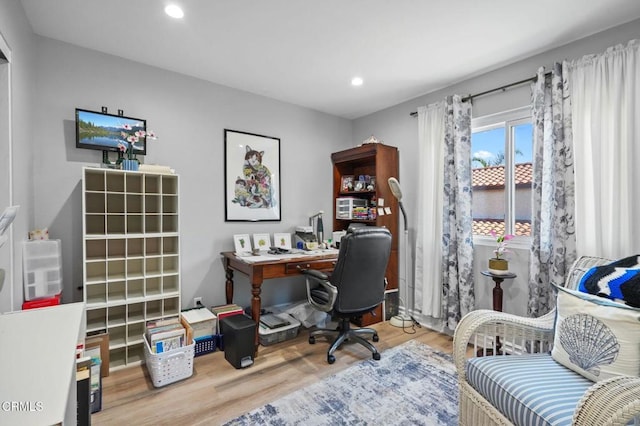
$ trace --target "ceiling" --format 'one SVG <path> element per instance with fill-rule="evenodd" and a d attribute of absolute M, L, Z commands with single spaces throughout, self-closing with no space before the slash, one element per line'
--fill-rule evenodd
<path fill-rule="evenodd" d="M 40 35 L 331 114 L 349 119 L 357 118 L 536 54 L 640 17 L 640 1 L 633 0 L 430 0 L 59 0 L 21 0 L 35 33 Z M 171 2 L 181 5 L 186 15 L 177 21 L 164 14 L 164 6 Z M 364 84 L 358 87 L 351 86 L 350 81 L 356 75 L 363 78 Z"/>

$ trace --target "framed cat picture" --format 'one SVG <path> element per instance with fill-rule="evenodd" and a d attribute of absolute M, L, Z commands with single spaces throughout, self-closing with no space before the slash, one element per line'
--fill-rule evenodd
<path fill-rule="evenodd" d="M 233 130 L 225 129 L 224 133 L 225 185 L 224 189 L 225 197 L 225 221 L 281 221 L 280 144 L 280 138 L 266 136 Z"/>

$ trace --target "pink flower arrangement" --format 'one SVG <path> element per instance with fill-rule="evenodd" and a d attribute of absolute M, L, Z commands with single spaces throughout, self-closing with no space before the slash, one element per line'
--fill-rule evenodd
<path fill-rule="evenodd" d="M 132 134 L 131 134 L 126 131 L 131 131 L 132 129 L 131 125 L 125 123 L 122 127 L 121 135 L 123 142 L 118 142 L 118 149 L 123 153 L 127 153 L 130 160 L 134 159 L 133 144 L 137 143 L 141 138 L 153 139 L 157 139 L 157 138 L 154 132 L 150 130 L 149 131 L 139 130 Z"/>
<path fill-rule="evenodd" d="M 496 238 L 497 248 L 494 252 L 496 259 L 501 259 L 501 257 L 507 255 L 505 254 L 510 252 L 507 249 L 507 242 L 515 237 L 511 234 L 502 235 L 498 236 L 494 229 L 490 233 L 492 237 Z"/>

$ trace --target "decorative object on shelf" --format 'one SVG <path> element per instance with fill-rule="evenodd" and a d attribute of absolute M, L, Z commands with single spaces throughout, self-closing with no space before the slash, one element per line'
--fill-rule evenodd
<path fill-rule="evenodd" d="M 497 246 L 496 250 L 494 250 L 495 257 L 490 259 L 489 260 L 489 272 L 499 275 L 509 274 L 508 267 L 508 261 L 504 257 L 510 251 L 507 248 L 507 241 L 513 238 L 514 236 L 510 234 L 502 235 L 498 236 L 494 229 L 490 233 L 492 237 L 496 238 Z"/>
<path fill-rule="evenodd" d="M 346 192 L 353 191 L 354 189 L 353 180 L 354 182 L 354 176 L 352 175 L 341 176 L 341 190 L 342 192 Z"/>
<path fill-rule="evenodd" d="M 134 171 L 138 171 L 139 167 L 139 164 L 137 159 L 123 159 L 121 163 L 121 166 L 122 170 Z"/>
<path fill-rule="evenodd" d="M 383 143 L 383 141 L 378 139 L 373 135 L 370 136 L 370 137 L 362 142 L 362 144 L 370 144 Z"/>
<path fill-rule="evenodd" d="M 278 138 L 225 129 L 225 221 L 281 221 L 280 181 L 280 139 Z"/>

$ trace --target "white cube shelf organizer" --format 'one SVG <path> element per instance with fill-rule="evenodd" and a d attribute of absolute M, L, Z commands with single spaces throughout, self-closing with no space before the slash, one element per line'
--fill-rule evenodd
<path fill-rule="evenodd" d="M 87 332 L 107 331 L 109 335 L 110 370 L 140 364 L 145 358 L 143 335 L 147 321 L 178 315 L 181 309 L 180 297 L 179 202 L 179 175 L 117 170 L 85 167 L 83 171 L 83 277 Z"/>

